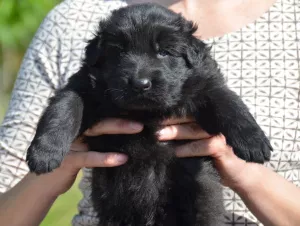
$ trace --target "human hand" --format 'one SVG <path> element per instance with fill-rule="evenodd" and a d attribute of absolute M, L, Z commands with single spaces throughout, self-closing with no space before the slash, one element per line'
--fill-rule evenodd
<path fill-rule="evenodd" d="M 124 164 L 127 160 L 127 156 L 123 154 L 117 153 L 101 153 L 97 152 L 89 151 L 87 145 L 82 142 L 82 138 L 79 138 L 72 143 L 70 152 L 66 155 L 59 168 L 50 173 L 38 176 L 47 184 L 46 188 L 53 196 L 57 196 L 65 192 L 70 189 L 75 180 L 77 175 L 81 168 L 85 167 L 89 168 L 96 167 L 113 167 L 118 166 Z M 138 123 L 120 119 L 109 118 L 99 122 L 91 128 L 87 130 L 84 134 L 86 136 L 99 136 L 105 134 L 131 134 L 140 132 L 144 126 Z"/>
<path fill-rule="evenodd" d="M 190 118 L 184 119 L 170 119 L 164 122 L 163 124 L 165 127 L 161 130 L 158 133 L 159 140 L 163 141 L 170 140 L 192 140 L 188 143 L 180 146 L 176 148 L 175 152 L 177 157 L 183 158 L 184 157 L 194 157 L 209 156 L 213 157 L 216 168 L 221 176 L 222 182 L 225 186 L 231 187 L 233 189 L 237 187 L 242 183 L 244 183 L 245 178 L 244 176 L 247 170 L 247 163 L 243 160 L 237 157 L 234 153 L 231 147 L 226 144 L 226 140 L 224 136 L 220 134 L 215 136 L 210 135 L 206 132 L 200 128 L 200 127 L 194 120 Z"/>

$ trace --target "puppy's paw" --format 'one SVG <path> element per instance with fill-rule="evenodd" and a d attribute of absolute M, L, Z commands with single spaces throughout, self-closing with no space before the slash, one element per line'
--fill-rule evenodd
<path fill-rule="evenodd" d="M 234 140 L 233 144 L 232 146 L 236 154 L 241 158 L 245 160 L 250 162 L 263 163 L 270 160 L 271 152 L 273 149 L 270 143 L 268 138 L 265 135 L 263 131 L 259 128 L 256 132 L 250 134 L 244 133 L 246 134 L 240 134 L 240 136 Z"/>
<path fill-rule="evenodd" d="M 269 141 L 268 138 L 267 139 L 263 133 L 260 138 L 249 138 L 246 144 L 247 146 L 248 158 L 244 159 L 251 162 L 262 163 L 263 163 L 270 160 L 271 152 L 273 150 Z"/>
<path fill-rule="evenodd" d="M 37 174 L 42 174 L 50 172 L 59 167 L 64 157 L 63 153 L 65 153 L 63 151 L 47 145 L 42 145 L 38 143 L 34 143 L 29 147 L 26 160 L 28 164 L 31 173 L 32 172 L 33 172 Z"/>

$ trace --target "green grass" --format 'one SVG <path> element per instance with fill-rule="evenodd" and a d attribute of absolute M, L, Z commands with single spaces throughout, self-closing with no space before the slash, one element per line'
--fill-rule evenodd
<path fill-rule="evenodd" d="M 10 95 L 9 94 L 1 93 L 0 91 L 0 123 L 1 123 L 4 117 L 5 113 L 6 110 L 8 106 L 9 100 Z"/>
<path fill-rule="evenodd" d="M 76 181 L 70 190 L 66 193 L 60 196 L 56 201 L 52 207 L 44 220 L 41 224 L 40 226 L 67 226 L 71 225 L 71 221 L 73 217 L 77 212 L 77 205 L 82 196 L 78 188 L 78 184 L 81 177 L 80 173 Z M 2 121 L 8 106 L 9 100 L 10 95 L 6 94 L 0 93 L 0 124 Z"/>

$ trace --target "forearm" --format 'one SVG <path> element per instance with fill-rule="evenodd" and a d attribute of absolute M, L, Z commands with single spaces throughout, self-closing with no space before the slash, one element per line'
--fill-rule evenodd
<path fill-rule="evenodd" d="M 300 189 L 269 169 L 261 165 L 252 163 L 248 163 L 247 168 L 243 174 L 246 180 L 238 186 L 233 189 L 238 193 L 252 213 L 266 226 L 300 226 Z"/>
<path fill-rule="evenodd" d="M 0 196 L 0 220 L 1 224 L 5 225 L 16 226 L 38 226 L 52 205 L 56 198 L 56 196 L 47 190 L 52 188 L 49 186 L 48 182 L 44 176 L 39 177 L 32 174 L 28 174 L 23 180 L 8 192 Z"/>

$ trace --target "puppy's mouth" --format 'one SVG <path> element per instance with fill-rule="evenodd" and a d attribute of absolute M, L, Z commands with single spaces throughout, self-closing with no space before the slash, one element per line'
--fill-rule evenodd
<path fill-rule="evenodd" d="M 130 87 L 122 87 L 120 86 L 118 87 L 109 88 L 106 94 L 109 94 L 111 100 L 116 106 L 125 110 L 141 110 L 145 111 L 159 110 L 166 107 L 169 98 L 167 93 L 164 88 L 165 87 L 160 86 L 159 89 L 155 88 L 148 90 L 140 91 L 134 90 Z"/>
<path fill-rule="evenodd" d="M 112 101 L 119 107 L 123 109 L 130 110 L 147 110 L 158 109 L 162 107 L 162 102 L 164 101 L 160 98 L 154 95 L 144 94 L 133 94 L 125 92 L 120 95 L 121 94 L 113 95 L 117 93 L 112 94 Z"/>
<path fill-rule="evenodd" d="M 149 98 L 141 97 L 135 97 L 137 98 L 132 98 L 121 101 L 117 101 L 117 104 L 124 109 L 131 110 L 150 110 L 157 109 L 161 107 L 158 101 Z"/>

